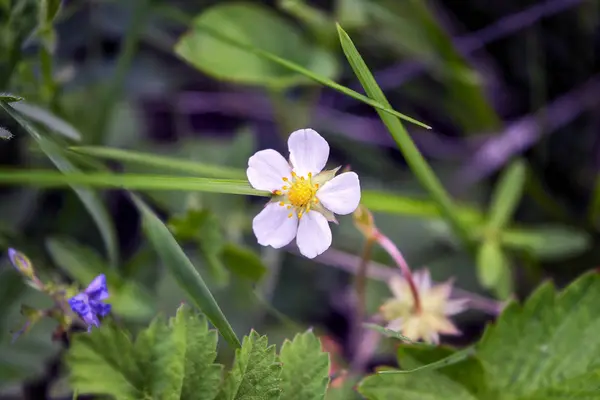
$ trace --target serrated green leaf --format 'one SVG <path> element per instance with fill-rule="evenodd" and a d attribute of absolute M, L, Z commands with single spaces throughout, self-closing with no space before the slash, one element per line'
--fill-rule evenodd
<path fill-rule="evenodd" d="M 52 171 L 24 171 L 16 170 L 10 171 L 2 170 L 0 174 L 0 183 L 16 185 L 30 185 L 44 187 L 87 186 L 105 188 L 117 188 L 135 190 L 195 191 L 215 193 L 263 196 L 272 196 L 269 192 L 253 189 L 247 181 L 237 180 L 213 179 L 160 175 L 138 174 L 86 173 L 67 171 L 63 174 Z"/>
<path fill-rule="evenodd" d="M 282 391 L 281 400 L 322 400 L 325 396 L 329 380 L 329 371 L 330 365 L 329 354 L 322 351 L 320 341 L 311 331 L 300 334 L 297 334 L 292 341 L 287 340 L 284 342 L 280 352 L 280 359 L 283 365 L 281 380 L 281 385 Z"/>
<path fill-rule="evenodd" d="M 515 210 L 522 196 L 526 179 L 526 166 L 522 160 L 516 160 L 508 166 L 501 176 L 493 193 L 489 213 L 489 220 L 487 226 L 489 230 L 496 231 L 500 230 L 506 226 L 510 221 Z"/>
<path fill-rule="evenodd" d="M 499 298 L 506 298 L 512 293 L 512 276 L 509 259 L 497 241 L 492 239 L 484 241 L 478 249 L 477 260 L 477 274 L 479 282 L 486 288 L 493 290 Z"/>
<path fill-rule="evenodd" d="M 218 392 L 221 379 L 222 366 L 213 363 L 216 356 L 217 335 L 215 331 L 209 330 L 204 316 L 193 314 L 185 305 L 178 308 L 176 316 L 167 323 L 163 317 L 159 316 L 152 321 L 149 327 L 140 332 L 134 344 L 126 333 L 111 324 L 104 324 L 101 328 L 93 330 L 91 334 L 76 334 L 66 359 L 71 372 L 70 380 L 73 388 L 82 394 L 112 395 L 118 399 L 196 399 L 200 394 L 202 399 L 212 400 Z"/>
<path fill-rule="evenodd" d="M 267 336 L 261 336 L 253 330 L 249 336 L 244 337 L 242 347 L 236 350 L 236 354 L 234 364 L 225 381 L 223 389 L 219 394 L 218 400 L 278 400 L 281 395 L 281 364 L 277 360 L 274 345 L 269 346 Z"/>
<path fill-rule="evenodd" d="M 224 264 L 226 268 L 238 276 L 247 278 L 254 282 L 259 281 L 266 274 L 267 270 L 260 257 L 255 252 L 248 248 L 231 243 L 229 243 L 224 246 L 221 256 Z"/>
<path fill-rule="evenodd" d="M 238 42 L 250 47 L 259 47 L 265 51 L 311 70 L 315 70 L 319 75 L 329 78 L 334 78 L 338 71 L 337 60 L 329 53 L 313 46 L 304 39 L 299 31 L 291 24 L 268 8 L 257 3 L 237 3 L 216 5 L 206 10 L 195 19 L 192 30 L 182 37 L 175 48 L 177 54 L 202 71 L 219 79 L 250 84 L 259 84 L 281 88 L 311 82 L 303 76 L 257 55 L 218 39 L 206 32 L 203 28 L 214 29 L 231 40 Z"/>
<path fill-rule="evenodd" d="M 172 275 L 180 286 L 194 303 L 210 320 L 229 344 L 235 348 L 239 348 L 240 344 L 234 332 L 202 278 L 165 225 L 143 201 L 132 194 L 132 199 L 142 216 L 144 230 L 152 245 L 158 254 L 162 262 Z"/>
<path fill-rule="evenodd" d="M 70 385 L 81 394 L 98 394 L 111 395 L 118 399 L 144 399 L 144 373 L 135 357 L 133 345 L 129 336 L 124 332 L 111 325 L 104 325 L 100 328 L 93 330 L 90 334 L 82 333 L 73 335 L 69 350 L 65 358 L 70 371 Z"/>
<path fill-rule="evenodd" d="M 68 150 L 81 154 L 89 155 L 95 157 L 129 163 L 145 165 L 162 169 L 172 170 L 200 176 L 231 179 L 243 179 L 247 176 L 243 170 L 218 165 L 214 165 L 162 156 L 154 154 L 99 146 L 90 146 L 86 147 L 72 147 Z"/>
<path fill-rule="evenodd" d="M 513 303 L 506 308 L 496 323 L 488 328 L 476 349 L 477 353 L 490 377 L 488 385 L 498 391 L 509 394 L 506 398 L 524 400 L 553 399 L 570 399 L 587 400 L 598 399 L 600 395 L 600 319 L 600 274 L 588 273 L 576 280 L 561 293 L 557 293 L 551 284 L 545 284 L 536 290 L 523 306 Z"/>
<path fill-rule="evenodd" d="M 112 306 L 114 312 L 125 319 L 141 321 L 146 321 L 155 314 L 154 298 L 141 286 L 134 281 L 127 281 L 120 276 L 115 269 L 109 268 L 103 260 L 91 249 L 68 239 L 62 238 L 51 238 L 46 241 L 46 246 L 53 261 L 82 287 L 86 287 L 92 280 L 100 274 L 106 275 L 110 296 L 108 301 Z"/>
<path fill-rule="evenodd" d="M 133 346 L 133 351 L 136 363 L 143 375 L 143 392 L 146 398 L 159 399 L 180 399 L 182 390 L 185 371 L 185 365 L 184 361 L 186 349 L 185 326 L 178 324 L 169 327 L 163 317 L 159 316 L 154 319 L 148 328 L 140 332 Z"/>
<path fill-rule="evenodd" d="M 184 327 L 184 338 L 186 346 L 185 359 L 185 376 L 181 393 L 181 399 L 196 399 L 202 393 L 202 399 L 211 400 L 215 398 L 219 391 L 222 378 L 223 365 L 213 363 L 217 355 L 216 349 L 218 337 L 216 330 L 209 330 L 206 320 L 203 315 L 194 315 L 188 307 L 182 306 L 178 310 L 174 321 L 171 321 L 171 325 L 179 325 Z"/>
<path fill-rule="evenodd" d="M 468 249 L 472 249 L 468 226 L 459 217 L 455 204 L 427 162 L 421 154 L 403 125 L 400 119 L 377 110 L 378 114 L 392 136 L 414 174 L 421 184 L 428 192 L 439 208 L 444 218 L 452 228 L 455 234 L 461 239 Z M 368 96 L 387 107 L 391 107 L 386 97 L 347 33 L 337 24 L 341 46 L 348 61 Z"/>
<path fill-rule="evenodd" d="M 67 186 L 70 186 L 80 199 L 96 224 L 104 243 L 111 265 L 116 266 L 118 262 L 119 256 L 118 248 L 114 226 L 110 215 L 97 195 L 93 191 L 72 185 L 72 184 L 65 182 Z M 69 173 L 75 173 L 79 172 L 68 160 L 64 158 L 56 144 L 43 136 L 27 121 L 18 114 L 11 106 L 4 102 L 0 101 L 0 106 L 26 130 L 56 167 L 64 174 Z M 59 176 L 63 174 L 53 173 Z"/>

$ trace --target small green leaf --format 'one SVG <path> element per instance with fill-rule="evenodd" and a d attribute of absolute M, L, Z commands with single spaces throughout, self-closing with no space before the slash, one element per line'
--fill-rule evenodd
<path fill-rule="evenodd" d="M 557 260 L 575 256 L 589 249 L 592 243 L 590 236 L 585 232 L 580 230 L 568 227 L 547 225 L 539 227 L 530 228 L 508 229 L 500 234 L 499 239 L 504 247 L 509 247 L 528 251 L 540 260 Z"/>
<path fill-rule="evenodd" d="M 175 48 L 177 54 L 202 71 L 219 79 L 250 84 L 259 84 L 281 88 L 311 82 L 305 77 L 282 66 L 273 63 L 257 55 L 218 39 L 204 29 L 218 29 L 221 34 L 231 40 L 250 47 L 258 47 L 271 54 L 312 70 L 323 77 L 334 78 L 339 70 L 334 56 L 307 43 L 295 26 L 283 19 L 268 8 L 261 5 L 249 3 L 219 4 L 208 9 L 195 19 L 192 30 L 182 37 Z"/>
<path fill-rule="evenodd" d="M 503 299 L 508 297 L 512 291 L 512 275 L 509 260 L 497 241 L 493 240 L 485 240 L 479 248 L 477 258 L 477 270 L 479 282 L 486 288 L 494 291 L 498 297 Z"/>
<path fill-rule="evenodd" d="M 214 179 L 161 175 L 139 174 L 87 173 L 75 172 L 72 168 L 73 172 L 67 171 L 63 174 L 45 170 L 39 171 L 31 170 L 25 171 L 15 170 L 9 171 L 0 169 L 0 184 L 29 185 L 41 187 L 61 187 L 74 185 L 81 186 L 89 186 L 105 188 L 116 188 L 138 190 L 149 190 L 192 191 L 229 194 L 236 194 L 262 196 L 271 196 L 270 192 L 260 191 L 252 188 L 247 181 L 237 180 Z"/>
<path fill-rule="evenodd" d="M 277 360 L 275 345 L 269 346 L 267 336 L 261 336 L 253 330 L 249 336 L 244 337 L 242 347 L 236 350 L 235 360 L 233 366 L 226 379 L 222 390 L 217 398 L 219 400 L 251 400 L 255 399 L 268 400 L 275 400 L 281 397 L 281 381 L 280 377 L 282 366 Z"/>
<path fill-rule="evenodd" d="M 221 227 L 218 219 L 215 214 L 208 210 L 189 209 L 183 217 L 175 217 L 170 220 L 169 226 L 177 240 L 191 240 L 198 243 L 201 254 L 209 269 L 211 275 L 214 279 L 216 284 L 220 287 L 228 283 L 229 276 L 220 256 L 225 243 L 221 231 Z"/>
<path fill-rule="evenodd" d="M 502 174 L 493 193 L 489 213 L 489 220 L 487 226 L 489 230 L 498 231 L 505 227 L 509 223 L 516 208 L 522 196 L 526 179 L 526 168 L 523 160 L 516 160 L 508 166 L 508 167 Z"/>
<path fill-rule="evenodd" d="M 64 184 L 70 186 L 80 199 L 92 217 L 97 226 L 105 245 L 109 260 L 112 266 L 116 266 L 119 258 L 118 248 L 114 226 L 110 215 L 98 197 L 93 191 L 74 186 L 67 182 Z M 62 173 L 62 174 L 51 172 L 55 175 L 59 177 L 67 173 L 78 173 L 79 171 L 66 159 L 62 155 L 59 147 L 53 142 L 43 136 L 27 121 L 23 118 L 8 104 L 0 101 L 0 106 L 27 131 L 30 135 L 37 143 L 45 154 Z M 15 183 L 19 182 L 18 177 L 16 181 Z M 40 179 L 43 183 L 44 178 Z"/>
<path fill-rule="evenodd" d="M 131 195 L 132 199 L 142 216 L 143 225 L 146 235 L 159 256 L 162 262 L 172 275 L 180 286 L 194 303 L 210 320 L 229 344 L 235 348 L 240 347 L 240 343 L 228 322 L 202 278 L 164 224 L 145 203 L 135 195 Z"/>
<path fill-rule="evenodd" d="M 144 288 L 133 281 L 126 281 L 117 273 L 116 269 L 109 268 L 101 258 L 91 249 L 71 240 L 56 238 L 51 238 L 46 241 L 46 246 L 53 261 L 60 267 L 84 289 L 94 278 L 101 274 L 106 275 L 110 297 L 107 301 L 112 305 L 114 312 L 125 319 L 146 321 L 155 314 L 154 299 Z"/>
<path fill-rule="evenodd" d="M 241 277 L 247 278 L 254 282 L 260 281 L 265 274 L 266 274 L 267 270 L 261 259 L 255 252 L 248 248 L 231 243 L 229 243 L 224 246 L 221 256 L 225 267 L 235 274 Z"/>
<path fill-rule="evenodd" d="M 458 211 L 454 203 L 429 165 L 417 148 L 400 120 L 389 114 L 376 110 L 402 153 L 411 169 L 421 184 L 428 192 L 439 208 L 444 218 L 467 247 L 468 249 L 472 249 L 468 226 L 459 217 Z M 341 27 L 337 25 L 340 41 L 343 51 L 355 74 L 369 97 L 374 99 L 386 107 L 390 107 L 389 103 L 366 64 L 348 35 Z"/>
<path fill-rule="evenodd" d="M 79 141 L 81 140 L 81 134 L 71 125 L 67 122 L 44 109 L 38 106 L 24 102 L 11 104 L 11 107 L 28 118 L 45 126 L 52 131 L 72 140 Z"/>
<path fill-rule="evenodd" d="M 283 365 L 281 384 L 282 391 L 281 400 L 320 400 L 324 399 L 329 380 L 329 371 L 330 365 L 329 354 L 322 351 L 320 340 L 310 331 L 296 335 L 292 341 L 287 340 L 284 342 L 280 352 L 280 359 Z"/>
<path fill-rule="evenodd" d="M 206 164 L 193 161 L 183 160 L 175 158 L 161 156 L 153 154 L 113 148 L 96 146 L 89 146 L 87 147 L 72 147 L 68 149 L 71 151 L 100 158 L 129 163 L 145 165 L 162 169 L 178 171 L 199 176 L 234 179 L 243 179 L 247 176 L 243 170 L 223 166 Z"/>

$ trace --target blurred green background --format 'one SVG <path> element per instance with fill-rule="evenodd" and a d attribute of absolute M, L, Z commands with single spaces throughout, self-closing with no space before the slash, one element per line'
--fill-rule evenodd
<path fill-rule="evenodd" d="M 364 205 L 373 211 L 378 228 L 393 240 L 413 268 L 429 267 L 435 280 L 454 278 L 458 287 L 491 299 L 523 298 L 544 279 L 553 279 L 560 286 L 599 264 L 600 158 L 600 3 L 596 0 L 511 0 L 488 2 L 482 0 L 176 1 L 167 0 L 73 1 L 1 0 L 0 90 L 26 98 L 14 107 L 60 145 L 65 157 L 80 169 L 175 175 L 179 172 L 134 162 L 119 162 L 64 149 L 68 146 L 101 146 L 131 150 L 231 168 L 232 177 L 243 177 L 248 157 L 260 149 L 273 148 L 287 155 L 286 136 L 297 128 L 311 127 L 323 135 L 331 145 L 330 167 L 349 165 L 361 178 Z M 255 328 L 276 343 L 309 326 L 339 343 L 347 359 L 354 355 L 350 339 L 352 277 L 364 239 L 349 217 L 340 217 L 340 226 L 333 226 L 333 248 L 315 261 L 299 257 L 293 247 L 278 251 L 257 246 L 250 223 L 266 199 L 194 192 L 140 190 L 145 200 L 165 219 L 208 285 L 239 336 Z M 113 270 L 104 238 L 75 191 L 3 184 L 0 188 L 0 246 L 17 248 L 27 254 L 44 277 L 87 284 L 98 272 L 107 273 L 115 314 L 134 330 L 160 311 L 170 315 L 185 297 L 141 233 L 139 215 L 123 190 L 97 190 L 110 215 L 120 255 Z M 468 225 L 475 244 L 471 252 L 465 251 L 407 165 L 373 108 L 319 85 L 294 72 L 224 42 L 195 27 L 201 24 L 246 44 L 267 51 L 350 88 L 363 92 L 340 48 L 335 21 L 347 31 L 394 108 L 433 127 L 431 131 L 406 123 L 410 135 L 460 208 L 460 218 Z M 13 397 L 24 386 L 33 398 L 41 393 L 58 397 L 68 394 L 61 372 L 52 368 L 60 358 L 60 345 L 51 341 L 52 322 L 41 324 L 11 346 L 9 330 L 20 327 L 19 307 L 23 303 L 42 307 L 45 299 L 24 286 L 4 256 L 0 270 L 0 393 Z M 0 141 L 1 169 L 54 169 L 40 145 L 3 111 L 0 124 L 14 136 Z M 458 345 L 474 342 L 492 316 L 474 309 L 456 318 L 464 336 L 446 341 Z M 372 279 L 368 287 L 368 308 L 372 313 L 390 293 L 382 280 Z M 372 259 L 391 267 L 394 263 L 377 247 Z M 392 360 L 383 348 L 370 364 Z M 499 223 L 494 217 L 504 205 L 510 209 Z M 232 353 L 223 345 L 224 360 Z"/>

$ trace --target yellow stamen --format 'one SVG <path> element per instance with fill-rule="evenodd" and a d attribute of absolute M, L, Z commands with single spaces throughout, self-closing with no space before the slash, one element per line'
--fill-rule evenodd
<path fill-rule="evenodd" d="M 279 204 L 280 206 L 284 206 L 286 204 L 284 202 L 280 202 Z"/>
<path fill-rule="evenodd" d="M 284 190 L 288 190 L 288 186 L 283 186 L 282 189 Z"/>
<path fill-rule="evenodd" d="M 289 210 L 293 207 L 290 205 L 288 205 L 287 208 Z"/>
<path fill-rule="evenodd" d="M 293 214 L 294 213 L 290 213 L 288 216 L 288 218 L 292 218 Z"/>
<path fill-rule="evenodd" d="M 283 177 L 282 179 L 284 182 L 288 182 L 288 178 L 287 177 Z"/>

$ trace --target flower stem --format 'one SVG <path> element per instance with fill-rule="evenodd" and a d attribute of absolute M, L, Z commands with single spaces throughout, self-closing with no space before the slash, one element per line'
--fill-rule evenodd
<path fill-rule="evenodd" d="M 380 246 L 389 254 L 399 267 L 404 277 L 408 283 L 414 300 L 415 309 L 417 313 L 421 311 L 421 304 L 419 294 L 414 281 L 412 273 L 402 254 L 392 241 L 387 237 L 379 232 L 376 232 L 374 236 Z"/>
<path fill-rule="evenodd" d="M 371 256 L 373 246 L 376 242 L 376 237 L 368 237 L 364 245 L 358 270 L 354 282 L 357 299 L 357 311 L 356 320 L 358 324 L 362 326 L 362 323 L 365 315 L 366 305 L 366 293 L 367 271 L 368 266 Z"/>

